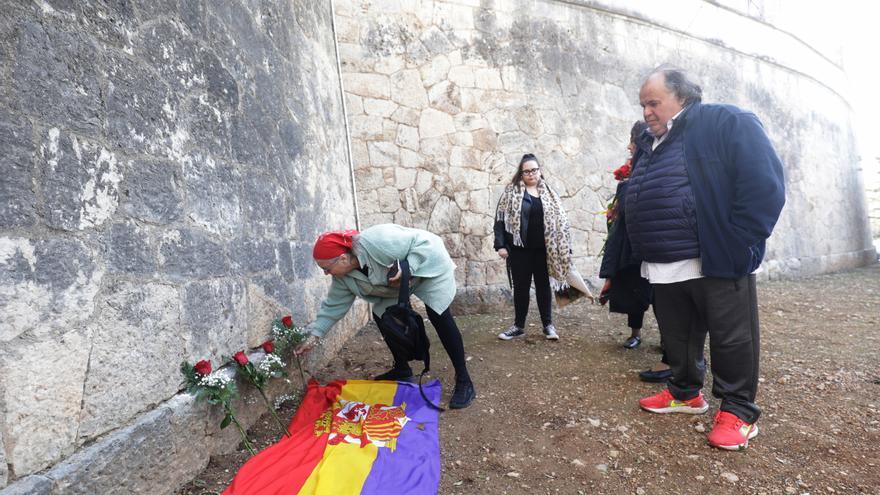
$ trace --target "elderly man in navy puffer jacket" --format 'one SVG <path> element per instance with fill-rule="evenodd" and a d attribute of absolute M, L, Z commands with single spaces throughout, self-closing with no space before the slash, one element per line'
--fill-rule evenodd
<path fill-rule="evenodd" d="M 639 97 L 648 129 L 640 138 L 626 199 L 627 231 L 636 258 L 642 260 L 641 274 L 654 285 L 655 312 L 673 375 L 665 391 L 640 401 L 641 408 L 650 412 L 701 414 L 709 409 L 701 393 L 706 369 L 703 350 L 707 333 L 710 339 L 710 356 L 714 379 L 712 393 L 722 401 L 708 440 L 711 446 L 729 450 L 743 450 L 759 431 L 755 423 L 761 413 L 755 402 L 758 382 L 759 336 L 755 274 L 763 258 L 766 239 L 770 236 L 785 201 L 783 167 L 757 116 L 731 105 L 701 104 L 702 90 L 681 70 L 663 67 L 656 69 L 643 83 Z"/>

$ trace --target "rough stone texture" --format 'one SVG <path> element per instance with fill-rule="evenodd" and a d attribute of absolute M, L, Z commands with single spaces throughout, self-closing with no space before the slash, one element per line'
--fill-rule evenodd
<path fill-rule="evenodd" d="M 6 449 L 3 440 L 2 436 L 2 432 L 0 432 L 0 486 L 5 486 L 7 483 L 9 473 L 8 472 L 8 466 L 6 460 Z"/>
<path fill-rule="evenodd" d="M 237 441 L 233 430 L 217 431 L 218 411 L 180 395 L 179 362 L 206 358 L 214 361 L 265 341 L 273 319 L 291 312 L 302 325 L 311 320 L 330 282 L 311 261 L 311 243 L 322 230 L 357 226 L 329 2 L 291 1 L 242 1 L 72 2 L 49 0 L 42 2 L 5 2 L 0 10 L 0 342 L 0 487 L 10 485 L 3 493 L 171 493 L 204 467 L 212 453 L 230 450 Z M 400 106 L 390 101 L 391 77 L 384 75 L 375 98 L 365 106 L 380 122 L 373 134 L 390 137 L 397 130 L 381 124 Z M 337 328 L 325 349 L 330 350 L 368 318 L 361 308 Z M 264 411 L 247 390 L 239 406 L 244 424 L 249 425 Z M 421 78 L 417 70 L 399 83 L 411 86 Z"/>
<path fill-rule="evenodd" d="M 502 263 L 491 250 L 495 203 L 523 153 L 537 153 L 546 177 L 561 196 L 573 228 L 575 265 L 586 276 L 595 279 L 606 230 L 602 213 L 616 186 L 611 172 L 626 160 L 625 148 L 631 124 L 641 116 L 637 93 L 645 73 L 663 61 L 689 68 L 703 85 L 706 101 L 730 102 L 758 113 L 785 164 L 789 200 L 770 243 L 763 277 L 793 276 L 859 265 L 873 260 L 863 194 L 845 100 L 835 92 L 845 87 L 841 70 L 790 35 L 717 6 L 700 5 L 701 23 L 685 23 L 689 3 L 671 6 L 582 1 L 566 2 L 544 0 L 528 4 L 496 2 L 464 2 L 455 0 L 364 3 L 353 0 L 340 0 L 337 4 L 337 23 L 346 27 L 345 50 L 341 50 L 344 89 L 350 99 L 359 98 L 350 117 L 362 225 L 392 220 L 441 234 L 459 266 L 455 276 L 460 283 L 456 305 L 463 310 L 479 310 L 507 292 Z M 711 25 L 739 26 L 746 35 L 716 32 Z M 417 172 L 415 185 L 411 174 L 399 174 L 400 167 Z M 812 101 L 809 115 L 798 102 Z M 389 116 L 392 106 L 379 104 L 382 100 L 399 105 Z"/>
<path fill-rule="evenodd" d="M 264 341 L 272 319 L 291 312 L 298 323 L 311 322 L 329 284 L 310 258 L 311 243 L 320 231 L 357 226 L 339 86 L 344 84 L 361 227 L 391 221 L 441 232 L 457 265 L 457 310 L 487 310 L 509 295 L 504 268 L 490 248 L 494 204 L 522 152 L 535 152 L 572 218 L 576 265 L 587 276 L 595 274 L 605 232 L 601 212 L 615 185 L 610 172 L 622 162 L 629 125 L 639 116 L 637 89 L 644 71 L 664 60 L 690 67 L 704 85 L 707 100 L 732 102 L 758 112 L 787 166 L 788 204 L 769 247 L 764 277 L 790 276 L 845 268 L 874 260 L 846 109 L 835 88 L 842 88 L 842 73 L 821 55 L 785 33 L 715 5 L 700 3 L 702 23 L 690 23 L 689 6 L 586 1 L 490 2 L 455 0 L 337 1 L 334 20 L 327 1 L 247 1 L 6 2 L 0 10 L 0 268 L 0 454 L 2 493 L 170 493 L 205 466 L 210 454 L 232 450 L 238 441 L 233 430 L 218 431 L 219 412 L 178 393 L 178 361 L 220 357 Z M 317 367 L 369 318 L 367 305 L 359 301 L 306 364 Z M 246 426 L 263 412 L 252 391 L 242 386 L 244 397 L 235 403 Z M 338 78 L 331 20 L 336 23 L 343 76 Z"/>
<path fill-rule="evenodd" d="M 165 274 L 175 279 L 196 278 L 202 278 L 222 275 L 228 271 L 229 265 L 223 244 L 213 239 L 207 234 L 200 230 L 192 229 L 168 230 L 160 241 L 159 254 L 159 264 Z"/>
<path fill-rule="evenodd" d="M 144 222 L 156 224 L 168 224 L 183 217 L 183 195 L 181 184 L 183 179 L 180 166 L 174 162 L 166 161 L 147 161 L 137 160 L 130 164 L 123 183 L 120 187 L 122 208 L 129 216 Z"/>
<path fill-rule="evenodd" d="M 13 67 L 13 82 L 15 94 L 23 110 L 35 115 L 40 115 L 47 122 L 61 124 L 83 132 L 94 132 L 102 127 L 101 89 L 104 63 L 102 51 L 89 33 L 64 31 L 52 22 L 42 24 L 34 11 L 28 18 L 17 19 L 17 36 Z"/>
<path fill-rule="evenodd" d="M 209 155 L 194 153 L 183 158 L 183 174 L 188 205 L 189 218 L 200 227 L 216 235 L 229 235 L 239 232 L 243 226 L 242 221 L 239 189 L 241 180 L 241 173 L 236 167 L 223 161 L 216 160 Z"/>
<path fill-rule="evenodd" d="M 0 423 L 4 425 L 4 440 L 8 464 L 16 475 L 31 473 L 47 467 L 74 451 L 74 442 L 79 426 L 78 420 L 83 397 L 83 383 L 88 366 L 90 336 L 82 331 L 71 331 L 54 339 L 37 342 L 21 339 L 5 344 L 0 359 L 0 367 L 5 383 L 2 402 L 5 406 Z"/>
<path fill-rule="evenodd" d="M 149 229 L 132 222 L 111 225 L 105 233 L 104 247 L 106 254 L 108 272 L 113 273 L 147 275 L 155 273 L 157 269 L 155 242 L 150 235 Z"/>
<path fill-rule="evenodd" d="M 866 173 L 865 184 L 868 197 L 869 214 L 871 227 L 875 241 L 875 246 L 880 245 L 880 214 L 880 157 L 874 157 L 873 159 L 865 158 L 868 163 L 864 163 Z"/>
<path fill-rule="evenodd" d="M 89 362 L 89 372 L 84 387 L 78 439 L 81 444 L 109 430 L 119 427 L 136 414 L 174 395 L 180 382 L 179 365 L 188 352 L 187 337 L 181 333 L 180 298 L 177 288 L 171 285 L 134 283 L 118 281 L 107 287 L 108 298 L 102 303 L 97 320 L 90 325 L 93 340 Z M 143 379 L 144 373 L 149 373 L 149 380 Z M 119 352 L 130 348 L 133 352 Z"/>
<path fill-rule="evenodd" d="M 94 310 L 94 297 L 98 292 L 105 272 L 95 263 L 94 250 L 81 241 L 64 239 L 34 240 L 17 237 L 0 236 L 0 342 L 10 341 L 23 334 L 30 338 L 43 338 L 64 333 L 69 329 L 81 326 L 90 316 Z"/>
<path fill-rule="evenodd" d="M 46 133 L 40 145 L 39 165 L 42 191 L 45 201 L 43 215 L 48 226 L 66 230 L 81 230 L 98 226 L 113 215 L 118 203 L 118 185 L 122 178 L 120 165 L 115 154 L 99 144 L 79 138 L 72 134 L 63 133 L 57 128 L 51 128 Z"/>
<path fill-rule="evenodd" d="M 33 475 L 25 478 L 0 491 L 4 495 L 47 495 L 53 493 L 53 483 L 51 479 L 40 475 Z"/>
<path fill-rule="evenodd" d="M 199 350 L 205 356 L 217 360 L 230 349 L 243 349 L 246 344 L 246 335 L 242 330 L 245 326 L 246 294 L 244 284 L 238 279 L 219 279 L 210 281 L 188 283 L 183 289 L 182 305 L 183 309 L 182 324 L 191 332 L 186 337 L 189 348 Z"/>
<path fill-rule="evenodd" d="M 25 121 L 13 122 L 11 116 L 0 112 L 0 147 L 5 151 L 0 157 L 0 168 L 5 176 L 0 184 L 0 228 L 31 227 L 35 222 L 36 196 L 34 191 L 33 176 L 33 160 L 34 150 L 30 137 L 33 128 Z"/>

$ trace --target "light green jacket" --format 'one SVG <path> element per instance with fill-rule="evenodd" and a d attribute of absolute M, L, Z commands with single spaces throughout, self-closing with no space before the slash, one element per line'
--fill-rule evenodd
<path fill-rule="evenodd" d="M 393 224 L 381 224 L 368 228 L 353 238 L 353 252 L 362 267 L 368 267 L 368 276 L 356 269 L 341 277 L 334 276 L 326 298 L 322 303 L 315 321 L 306 328 L 314 335 L 323 337 L 334 324 L 344 317 L 357 297 L 361 297 L 370 303 L 374 314 L 381 317 L 387 307 L 397 302 L 398 288 L 387 286 L 387 270 L 398 260 L 406 259 L 409 263 L 412 276 L 410 287 L 412 293 L 438 314 L 446 310 L 454 298 L 456 291 L 454 272 L 455 267 L 440 237 L 424 230 L 408 228 Z"/>

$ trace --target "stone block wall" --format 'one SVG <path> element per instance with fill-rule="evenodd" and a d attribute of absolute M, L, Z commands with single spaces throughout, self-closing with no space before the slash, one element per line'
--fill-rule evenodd
<path fill-rule="evenodd" d="M 362 224 L 392 221 L 441 233 L 458 266 L 459 306 L 475 311 L 489 306 L 508 286 L 504 266 L 492 249 L 491 231 L 496 202 L 524 152 L 537 154 L 546 178 L 561 196 L 572 223 L 576 266 L 587 276 L 595 276 L 606 231 L 602 213 L 616 186 L 611 171 L 625 161 L 630 125 L 641 116 L 637 92 L 646 72 L 663 61 L 689 68 L 704 87 L 705 101 L 735 103 L 760 115 L 786 166 L 788 203 L 770 244 L 765 276 L 795 275 L 863 264 L 873 257 L 846 101 L 835 91 L 842 74 L 836 66 L 787 34 L 725 8 L 705 2 L 633 7 L 630 2 L 489 1 L 463 0 L 340 0 L 336 6 L 338 37 Z M 684 18 L 695 20 L 687 25 L 675 24 Z"/>
<path fill-rule="evenodd" d="M 235 437 L 216 431 L 217 418 L 179 393 L 181 360 L 219 359 L 264 341 L 272 318 L 291 311 L 299 322 L 310 321 L 329 282 L 311 261 L 311 244 L 319 231 L 355 225 L 355 213 L 330 4 L 310 1 L 169 0 L 142 2 L 45 2 L 5 1 L 0 9 L 0 291 L 0 487 L 27 492 L 102 493 L 168 493 L 206 466 L 210 454 L 235 447 Z M 343 336 L 367 320 L 361 306 L 324 349 L 329 353 Z M 241 403 L 245 420 L 254 421 L 261 411 Z"/>
<path fill-rule="evenodd" d="M 868 200 L 870 221 L 874 239 L 880 241 L 880 157 L 866 157 L 864 165 L 868 177 L 866 181 L 866 185 Z"/>
<path fill-rule="evenodd" d="M 218 431 L 216 412 L 179 393 L 180 360 L 214 359 L 263 341 L 272 318 L 289 310 L 302 323 L 311 320 L 328 283 L 310 260 L 310 244 L 319 231 L 356 225 L 355 193 L 362 227 L 391 221 L 440 233 L 457 264 L 458 310 L 492 310 L 507 291 L 504 267 L 493 252 L 491 231 L 496 201 L 522 153 L 536 152 L 549 181 L 561 195 L 573 225 L 575 261 L 582 274 L 595 277 L 605 233 L 603 210 L 616 185 L 610 172 L 625 161 L 629 127 L 641 115 L 636 92 L 647 70 L 664 61 L 687 67 L 702 82 L 707 100 L 741 104 L 761 117 L 786 166 L 788 202 L 770 244 L 763 277 L 794 276 L 855 266 L 874 260 L 866 204 L 838 67 L 823 54 L 770 24 L 704 0 L 658 3 L 580 0 L 347 0 L 327 1 L 291 0 L 167 0 L 124 2 L 42 0 L 38 2 L 6 1 L 0 9 L 0 328 L 0 488 L 2 493 L 168 493 L 203 469 L 211 453 L 229 451 L 237 442 L 233 430 Z M 312 365 L 328 357 L 369 316 L 361 303 L 312 358 Z M 237 407 L 247 425 L 263 410 L 246 391 Z M 343 75 L 337 76 L 337 41 Z"/>

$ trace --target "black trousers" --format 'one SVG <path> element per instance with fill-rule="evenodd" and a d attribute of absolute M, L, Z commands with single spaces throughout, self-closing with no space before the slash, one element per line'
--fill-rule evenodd
<path fill-rule="evenodd" d="M 513 292 L 515 315 L 515 325 L 520 328 L 524 328 L 529 309 L 531 284 L 534 277 L 537 304 L 543 327 L 552 323 L 552 308 L 551 303 L 552 297 L 547 266 L 546 249 L 542 247 L 533 249 L 529 248 L 514 248 L 509 249 L 509 256 L 513 287 Z"/>
<path fill-rule="evenodd" d="M 439 314 L 426 305 L 426 309 L 429 320 L 437 332 L 438 336 L 452 363 L 456 374 L 456 378 L 462 380 L 469 379 L 469 375 L 466 364 L 466 360 L 462 337 L 459 329 L 448 307 L 442 314 Z M 394 360 L 394 369 L 403 370 L 411 369 L 408 362 L 403 358 L 398 357 L 392 352 Z M 373 313 L 373 318 L 377 325 L 380 325 L 380 318 Z"/>
<path fill-rule="evenodd" d="M 703 386 L 706 369 L 703 351 L 707 333 L 709 337 L 711 368 L 714 376 L 712 394 L 721 400 L 721 410 L 732 413 L 748 423 L 754 423 L 762 413 L 755 403 L 759 371 L 759 329 L 755 275 L 750 275 L 737 280 L 714 278 L 700 278 L 677 283 L 654 285 L 654 309 L 673 376 L 669 383 L 669 391 L 678 400 L 686 400 L 696 397 Z"/>
<path fill-rule="evenodd" d="M 645 311 L 639 312 L 627 313 L 628 326 L 632 329 L 642 329 Z"/>

